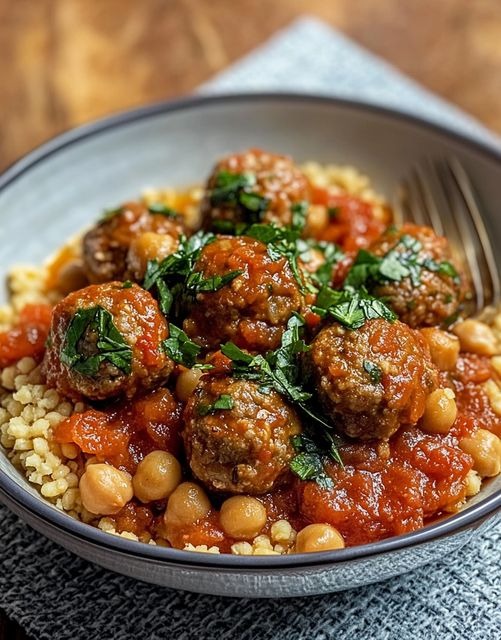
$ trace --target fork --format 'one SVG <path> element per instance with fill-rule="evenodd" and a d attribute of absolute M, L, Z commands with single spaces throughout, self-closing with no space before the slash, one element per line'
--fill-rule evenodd
<path fill-rule="evenodd" d="M 439 160 L 427 160 L 418 164 L 402 182 L 399 189 L 396 212 L 400 223 L 406 221 L 432 227 L 437 235 L 446 236 L 456 258 L 466 269 L 473 288 L 474 297 L 473 302 L 477 314 L 487 306 L 497 306 L 501 299 L 501 284 L 494 252 L 473 185 L 464 168 L 456 157 Z"/>

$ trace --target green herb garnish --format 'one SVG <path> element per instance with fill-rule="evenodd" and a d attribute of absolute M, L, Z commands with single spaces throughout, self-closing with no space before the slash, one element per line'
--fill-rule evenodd
<path fill-rule="evenodd" d="M 108 208 L 103 210 L 101 215 L 99 219 L 99 222 L 103 222 L 107 221 L 111 219 L 122 212 L 123 208 L 122 206 L 117 206 L 119 207 Z"/>
<path fill-rule="evenodd" d="M 222 353 L 232 360 L 233 367 L 232 372 L 233 376 L 254 381 L 260 385 L 260 392 L 267 393 L 271 388 L 279 393 L 299 409 L 304 416 L 306 428 L 309 424 L 312 433 L 311 440 L 317 443 L 317 447 L 324 458 L 330 458 L 342 464 L 337 448 L 337 438 L 332 426 L 326 420 L 317 407 L 311 404 L 312 395 L 305 387 L 305 380 L 301 373 L 300 355 L 309 349 L 302 337 L 304 321 L 300 316 L 294 315 L 289 320 L 279 348 L 264 355 L 251 355 L 242 350 L 233 343 L 229 342 L 221 346 Z M 301 474 L 300 462 L 296 462 L 296 468 Z M 311 451 L 301 451 L 300 453 L 311 453 Z"/>
<path fill-rule="evenodd" d="M 74 315 L 68 327 L 60 356 L 63 363 L 83 375 L 91 377 L 96 376 L 102 363 L 106 362 L 114 366 L 127 375 L 131 373 L 132 357 L 132 350 L 114 324 L 112 314 L 101 306 L 97 306 L 92 308 L 78 309 Z M 85 338 L 90 341 L 95 339 L 95 345 L 96 353 L 89 355 L 81 351 L 81 341 Z"/>
<path fill-rule="evenodd" d="M 259 194 L 252 191 L 252 189 L 256 184 L 256 176 L 252 173 L 248 172 L 242 173 L 233 173 L 225 170 L 219 172 L 216 177 L 215 185 L 210 194 L 210 202 L 211 206 L 227 205 L 235 207 L 241 211 L 244 219 L 247 223 L 259 222 L 269 206 L 269 200 Z"/>
<path fill-rule="evenodd" d="M 181 364 L 188 368 L 194 367 L 197 358 L 201 351 L 201 347 L 190 339 L 183 330 L 169 322 L 169 337 L 163 341 L 162 346 L 164 350 L 174 362 Z"/>
<path fill-rule="evenodd" d="M 420 254 L 422 247 L 421 242 L 405 233 L 400 239 L 398 243 L 383 256 L 377 256 L 365 250 L 359 251 L 355 261 L 348 274 L 345 284 L 357 288 L 363 285 L 369 289 L 378 284 L 383 284 L 390 281 L 399 282 L 408 277 L 414 287 L 421 285 L 421 273 L 423 269 L 437 273 L 441 275 L 448 276 L 458 282 L 458 273 L 452 264 L 446 261 L 437 262 L 429 258 L 423 258 Z"/>
<path fill-rule="evenodd" d="M 326 453 L 313 438 L 303 432 L 302 434 L 291 437 L 291 442 L 294 448 L 297 453 L 290 463 L 291 470 L 302 480 L 313 480 L 320 486 L 325 489 L 331 489 L 334 485 L 332 478 L 325 472 L 325 464 L 329 457 Z"/>
<path fill-rule="evenodd" d="M 130 280 L 125 280 L 122 284 L 122 289 L 128 289 L 132 287 L 133 286 L 133 282 Z"/>
<path fill-rule="evenodd" d="M 363 365 L 364 370 L 368 373 L 373 384 L 378 384 L 381 382 L 382 374 L 383 373 L 380 367 L 374 363 L 368 360 L 364 360 Z"/>
<path fill-rule="evenodd" d="M 194 293 L 205 292 L 215 292 L 230 282 L 243 273 L 243 270 L 235 270 L 222 275 L 216 275 L 204 278 L 202 272 L 195 272 L 191 274 L 188 277 L 185 285 L 187 290 Z"/>
<path fill-rule="evenodd" d="M 201 403 L 197 408 L 197 412 L 199 416 L 206 416 L 220 410 L 229 410 L 233 409 L 234 405 L 234 401 L 231 396 L 226 394 L 222 394 L 211 404 L 205 404 Z"/>
<path fill-rule="evenodd" d="M 364 287 L 357 290 L 352 287 L 346 287 L 342 290 L 334 290 L 324 286 L 320 291 L 313 311 L 323 317 L 330 316 L 346 327 L 353 330 L 361 328 L 367 320 L 382 318 L 394 323 L 397 318 L 396 314 L 381 300 L 370 295 Z"/>
<path fill-rule="evenodd" d="M 162 215 L 166 217 L 170 217 L 175 218 L 179 217 L 179 213 L 164 204 L 160 202 L 154 202 L 148 205 L 148 211 L 152 214 L 157 214 Z"/>
<path fill-rule="evenodd" d="M 147 290 L 155 290 L 158 298 L 161 311 L 165 316 L 169 315 L 175 301 L 174 316 L 179 315 L 186 296 L 185 284 L 192 272 L 203 247 L 215 240 L 214 234 L 200 231 L 189 238 L 182 236 L 177 251 L 159 262 L 155 260 L 148 261 L 143 286 Z"/>

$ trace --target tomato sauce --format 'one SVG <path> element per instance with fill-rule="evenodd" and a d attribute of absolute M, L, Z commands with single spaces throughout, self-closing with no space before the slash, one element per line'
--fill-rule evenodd
<path fill-rule="evenodd" d="M 18 322 L 15 327 L 7 331 L 0 333 L 0 368 L 4 368 L 13 364 L 24 357 L 32 357 L 39 361 L 42 358 L 49 331 L 51 319 L 51 306 L 44 304 L 27 304 L 19 314 Z"/>
<path fill-rule="evenodd" d="M 90 409 L 81 413 L 76 413 L 55 427 L 54 436 L 56 443 L 76 443 L 84 453 L 96 456 L 99 460 L 104 461 L 134 474 L 138 463 L 151 451 L 159 449 L 178 455 L 180 448 L 181 406 L 167 389 L 161 388 L 118 409 L 113 407 L 104 410 Z"/>
<path fill-rule="evenodd" d="M 381 235 L 391 221 L 391 216 L 389 212 L 381 218 L 375 217 L 372 205 L 357 197 L 345 194 L 333 194 L 328 189 L 312 186 L 312 204 L 327 206 L 329 217 L 328 224 L 316 234 L 317 239 L 335 243 L 348 253 L 355 254 L 359 249 L 367 247 Z"/>

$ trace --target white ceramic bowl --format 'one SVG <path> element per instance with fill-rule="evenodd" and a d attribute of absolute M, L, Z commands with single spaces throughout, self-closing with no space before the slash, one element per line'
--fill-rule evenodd
<path fill-rule="evenodd" d="M 479 191 L 495 248 L 500 246 L 501 152 L 420 120 L 363 104 L 318 97 L 280 94 L 276 95 L 244 95 L 197 98 L 157 105 L 115 116 L 64 134 L 25 157 L 0 177 L 0 235 L 3 275 L 13 264 L 41 262 L 69 236 L 88 224 L 103 208 L 137 196 L 147 186 L 192 184 L 205 178 L 214 160 L 224 153 L 253 146 L 291 154 L 299 162 L 310 159 L 354 165 L 373 178 L 376 188 L 391 198 L 401 177 L 421 158 L 453 153 L 461 160 Z M 0 499 L 35 529 L 77 554 L 112 570 L 150 582 L 193 591 L 234 596 L 277 597 L 330 592 L 382 580 L 440 558 L 470 541 L 484 527 L 493 522 L 501 504 L 501 478 L 488 483 L 462 512 L 412 533 L 368 545 L 331 552 L 274 557 L 213 556 L 151 546 L 113 536 L 74 520 L 45 502 L 0 451 Z"/>

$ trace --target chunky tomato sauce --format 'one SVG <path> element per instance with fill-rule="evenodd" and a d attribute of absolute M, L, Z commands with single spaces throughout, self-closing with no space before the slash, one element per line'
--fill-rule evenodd
<path fill-rule="evenodd" d="M 0 333 L 0 369 L 13 364 L 24 357 L 32 357 L 38 360 L 43 356 L 45 345 L 49 331 L 51 320 L 51 306 L 43 304 L 27 304 L 20 313 L 16 326 L 12 329 L 8 331 Z"/>
<path fill-rule="evenodd" d="M 103 410 L 90 409 L 82 413 L 77 413 L 60 423 L 53 434 L 57 443 L 76 443 L 84 453 L 94 455 L 100 460 L 133 473 L 139 461 L 152 451 L 159 449 L 178 455 L 180 446 L 181 408 L 169 391 L 161 388 L 144 397 L 129 403 L 122 407 Z"/>

